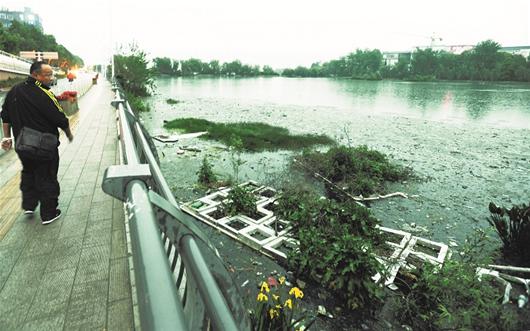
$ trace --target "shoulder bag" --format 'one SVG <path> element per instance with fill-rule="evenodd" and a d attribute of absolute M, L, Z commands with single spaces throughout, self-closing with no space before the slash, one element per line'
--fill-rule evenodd
<path fill-rule="evenodd" d="M 22 126 L 19 134 L 16 138 L 15 145 L 15 150 L 18 155 L 24 158 L 45 161 L 52 160 L 55 156 L 58 144 L 58 138 L 53 134 L 40 132 L 40 131 L 24 126 Z M 20 115 L 18 112 L 18 106 L 13 109 L 17 115 L 21 124 Z M 15 89 L 15 104 L 17 104 L 17 91 Z"/>

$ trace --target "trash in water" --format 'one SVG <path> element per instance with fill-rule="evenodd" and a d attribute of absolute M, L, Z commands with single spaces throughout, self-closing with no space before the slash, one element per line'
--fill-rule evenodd
<path fill-rule="evenodd" d="M 528 297 L 524 296 L 526 295 L 521 294 L 520 296 L 519 294 L 518 301 L 518 306 L 519 308 L 523 308 L 526 304 L 528 301 Z"/>

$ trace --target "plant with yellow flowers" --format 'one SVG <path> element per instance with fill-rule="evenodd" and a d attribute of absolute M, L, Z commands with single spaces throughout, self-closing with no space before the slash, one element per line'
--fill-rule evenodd
<path fill-rule="evenodd" d="M 306 325 L 307 316 L 300 312 L 300 300 L 304 297 L 304 293 L 297 287 L 293 287 L 289 289 L 285 286 L 286 278 L 282 276 L 277 280 L 273 277 L 269 277 L 267 281 L 263 281 L 260 285 L 260 290 L 256 297 L 256 306 L 255 310 L 251 312 L 251 318 L 254 331 L 270 331 L 274 330 L 283 331 L 300 330 L 301 326 L 304 326 L 303 330 L 307 330 L 314 321 L 309 321 Z"/>

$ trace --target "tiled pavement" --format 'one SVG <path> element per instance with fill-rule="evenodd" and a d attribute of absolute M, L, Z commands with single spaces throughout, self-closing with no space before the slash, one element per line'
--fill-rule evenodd
<path fill-rule="evenodd" d="M 117 161 L 117 135 L 114 109 L 109 105 L 114 96 L 107 82 L 101 81 L 80 100 L 79 122 L 73 143 L 62 142 L 59 174 L 61 189 L 59 208 L 64 212 L 61 219 L 49 225 L 41 226 L 38 215 L 31 220 L 20 215 L 0 243 L 0 330 L 133 330 L 133 316 L 123 210 L 122 204 L 102 192 L 101 183 L 104 170 Z"/>

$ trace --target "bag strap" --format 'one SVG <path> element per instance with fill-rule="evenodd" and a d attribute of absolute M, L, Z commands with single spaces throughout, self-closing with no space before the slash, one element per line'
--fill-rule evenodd
<path fill-rule="evenodd" d="M 64 112 L 58 101 L 53 93 L 47 89 L 46 89 L 42 87 L 42 83 L 40 81 L 36 80 L 35 83 L 35 85 L 43 91 L 53 102 L 57 108 L 60 112 L 64 113 Z"/>

